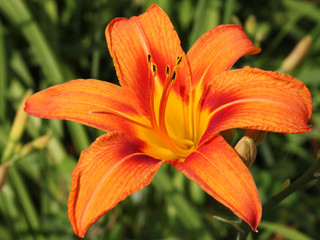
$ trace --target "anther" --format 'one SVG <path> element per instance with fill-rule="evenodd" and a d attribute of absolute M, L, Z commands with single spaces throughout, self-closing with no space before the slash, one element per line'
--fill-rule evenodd
<path fill-rule="evenodd" d="M 168 77 L 170 73 L 170 68 L 167 64 L 166 69 L 166 77 Z"/>
<path fill-rule="evenodd" d="M 147 62 L 149 68 L 151 64 L 151 54 L 148 54 L 147 57 Z"/>
<path fill-rule="evenodd" d="M 174 71 L 171 79 L 172 84 L 174 84 L 176 79 L 177 74 L 176 71 Z"/>
<path fill-rule="evenodd" d="M 156 64 L 152 63 L 152 71 L 154 78 L 157 74 L 157 68 Z"/>
<path fill-rule="evenodd" d="M 182 56 L 178 56 L 177 59 L 177 61 L 175 67 L 177 67 L 181 64 L 182 60 Z"/>

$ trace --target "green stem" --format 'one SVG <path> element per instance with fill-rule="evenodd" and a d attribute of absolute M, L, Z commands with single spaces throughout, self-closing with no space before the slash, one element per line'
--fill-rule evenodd
<path fill-rule="evenodd" d="M 237 240 L 246 240 L 249 233 L 250 233 L 251 229 L 250 227 L 246 222 L 242 221 L 240 225 L 240 227 L 242 230 L 243 231 L 238 231 Z"/>
<path fill-rule="evenodd" d="M 297 190 L 301 188 L 316 178 L 315 174 L 320 168 L 320 158 L 318 157 L 317 159 L 307 171 L 289 186 L 277 194 L 273 196 L 262 206 L 263 212 L 263 214 L 267 213 L 267 212 L 278 204 L 290 195 Z M 240 226 L 240 227 L 243 231 L 242 232 L 238 232 L 237 240 L 243 240 L 247 239 L 248 234 L 250 233 L 251 229 L 248 224 L 243 221 L 242 222 Z"/>
<path fill-rule="evenodd" d="M 4 150 L 3 149 L 2 158 L 1 162 L 4 162 L 9 160 L 9 159 L 12 155 L 14 151 L 16 144 L 17 143 L 11 140 L 10 139 L 6 146 Z"/>
<path fill-rule="evenodd" d="M 0 193 L 0 203 L 3 207 L 2 206 L 1 213 L 3 214 L 2 219 L 6 224 L 6 226 L 9 231 L 12 238 L 13 239 L 18 239 L 17 228 L 17 222 L 14 224 L 11 223 L 14 222 L 14 213 L 13 215 L 11 211 L 10 213 L 11 208 L 9 205 L 13 203 L 12 199 L 9 199 L 9 194 L 5 194 L 3 190 L 1 190 Z M 9 201 L 10 200 L 12 201 Z"/>
<path fill-rule="evenodd" d="M 41 188 L 46 189 L 48 189 L 48 168 L 46 158 L 44 155 L 44 151 L 41 151 L 40 154 L 42 155 L 40 159 L 41 159 L 40 165 L 41 169 Z M 45 191 L 41 191 L 41 214 L 46 216 L 47 215 L 50 213 L 50 200 L 49 195 L 47 190 Z"/>
<path fill-rule="evenodd" d="M 310 181 L 315 179 L 315 172 L 317 172 L 320 168 L 320 158 L 318 158 L 306 172 L 290 185 L 282 191 L 272 197 L 264 204 L 263 205 L 263 213 L 267 212 L 279 203 L 284 199 L 297 190 L 309 183 Z"/>

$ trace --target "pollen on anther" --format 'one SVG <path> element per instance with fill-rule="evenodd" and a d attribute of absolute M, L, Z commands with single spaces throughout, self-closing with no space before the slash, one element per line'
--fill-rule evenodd
<path fill-rule="evenodd" d="M 149 67 L 151 63 L 151 54 L 148 54 L 147 57 L 147 61 Z"/>
<path fill-rule="evenodd" d="M 157 74 L 157 68 L 156 64 L 152 63 L 152 71 L 154 76 L 158 75 Z"/>
<path fill-rule="evenodd" d="M 171 79 L 173 85 L 175 82 L 177 74 L 176 71 L 174 71 Z"/>
<path fill-rule="evenodd" d="M 182 56 L 178 56 L 177 59 L 176 66 L 179 66 L 181 64 L 182 60 Z"/>
<path fill-rule="evenodd" d="M 168 77 L 170 73 L 170 68 L 167 64 L 166 69 L 166 76 Z"/>

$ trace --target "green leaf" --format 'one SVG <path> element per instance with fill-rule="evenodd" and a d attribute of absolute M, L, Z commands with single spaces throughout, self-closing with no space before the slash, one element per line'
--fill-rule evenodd
<path fill-rule="evenodd" d="M 294 240 L 311 240 L 313 239 L 309 237 L 302 233 L 297 230 L 293 229 L 278 223 L 265 222 L 261 222 L 259 225 L 259 227 L 268 231 L 269 231 L 280 234 L 285 237 L 289 240 L 291 239 Z"/>
<path fill-rule="evenodd" d="M 10 60 L 10 66 L 17 75 L 28 87 L 32 87 L 34 83 L 30 72 L 25 61 L 22 57 L 20 52 L 18 51 L 14 51 Z"/>
<path fill-rule="evenodd" d="M 216 26 L 220 23 L 220 10 L 223 2 L 217 1 L 200 0 L 197 5 L 194 16 L 194 22 L 193 26 L 192 31 L 189 38 L 189 47 L 193 45 L 198 38 L 207 31 Z"/>
<path fill-rule="evenodd" d="M 5 41 L 5 37 L 4 28 L 0 20 L 0 120 L 4 120 L 5 119 L 6 109 L 6 104 L 5 91 L 7 83 L 7 71 L 6 56 Z"/>
<path fill-rule="evenodd" d="M 29 43 L 36 57 L 39 64 L 44 72 L 50 83 L 57 84 L 62 82 L 63 77 L 59 69 L 59 65 L 48 43 L 38 25 L 33 19 L 24 1 L 18 0 L 0 0 L 0 8 L 3 14 L 10 20 L 12 24 L 21 29 L 25 37 Z"/>

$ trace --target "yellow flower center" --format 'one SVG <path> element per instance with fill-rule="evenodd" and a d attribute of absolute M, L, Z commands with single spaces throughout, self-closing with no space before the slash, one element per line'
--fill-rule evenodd
<path fill-rule="evenodd" d="M 151 125 L 151 129 L 144 129 L 137 131 L 140 136 L 147 144 L 145 151 L 147 154 L 156 158 L 168 160 L 169 164 L 172 159 L 179 159 L 179 161 L 183 161 L 196 147 L 204 130 L 199 132 L 202 128 L 198 124 L 200 120 L 202 112 L 197 110 L 199 106 L 193 106 L 195 101 L 186 102 L 177 94 L 171 90 L 177 78 L 177 71 L 180 66 L 183 59 L 181 56 L 177 57 L 176 65 L 172 69 L 167 65 L 165 74 L 166 78 L 164 84 L 160 84 L 160 80 L 157 71 L 157 67 L 155 63 L 152 63 L 151 55 L 149 53 L 147 58 L 149 70 L 148 77 L 149 120 Z M 193 114 L 196 110 L 197 114 Z"/>
<path fill-rule="evenodd" d="M 97 113 L 113 115 L 131 122 L 135 128 L 139 139 L 143 140 L 146 144 L 142 151 L 146 154 L 157 159 L 161 159 L 171 163 L 178 161 L 184 161 L 187 156 L 195 150 L 203 134 L 207 128 L 210 117 L 210 112 L 202 109 L 204 98 L 210 89 L 209 85 L 202 91 L 199 86 L 193 89 L 188 99 L 184 99 L 174 91 L 171 91 L 174 84 L 177 79 L 177 71 L 183 60 L 181 56 L 177 57 L 176 65 L 171 70 L 169 65 L 166 66 L 165 73 L 165 82 L 161 83 L 157 70 L 157 65 L 153 62 L 150 54 L 147 55 L 148 69 L 148 84 L 147 88 L 148 98 L 147 97 L 149 114 L 148 119 L 140 116 L 128 116 L 122 113 L 113 111 L 89 111 L 90 114 Z"/>

